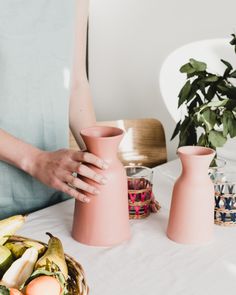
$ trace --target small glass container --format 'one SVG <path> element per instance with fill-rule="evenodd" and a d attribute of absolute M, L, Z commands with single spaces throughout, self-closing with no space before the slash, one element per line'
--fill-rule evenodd
<path fill-rule="evenodd" d="M 129 211 L 129 215 L 130 219 L 139 219 L 147 217 L 151 212 L 157 212 L 160 208 L 159 203 L 155 199 L 153 193 L 153 170 L 147 167 L 143 166 L 125 166 L 126 171 L 128 184 L 128 195 Z"/>
<path fill-rule="evenodd" d="M 235 226 L 236 224 L 236 171 L 234 172 L 224 172 L 224 176 L 220 175 L 216 175 L 216 178 L 214 182 L 215 192 L 215 205 L 214 216 L 215 224 L 217 224 L 223 226 Z"/>
<path fill-rule="evenodd" d="M 213 182 L 217 180 L 224 180 L 224 176 L 226 165 L 226 161 L 222 158 L 217 158 L 213 159 L 213 161 L 214 165 L 209 168 L 209 172 L 210 178 L 211 178 Z"/>

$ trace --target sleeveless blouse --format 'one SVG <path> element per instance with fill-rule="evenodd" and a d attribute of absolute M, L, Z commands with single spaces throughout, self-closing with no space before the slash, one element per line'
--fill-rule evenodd
<path fill-rule="evenodd" d="M 20 139 L 45 151 L 53 151 L 68 147 L 70 77 L 74 45 L 75 13 L 75 0 L 0 0 L 0 128 Z M 0 160 L 0 219 L 14 214 L 31 212 L 66 199 L 65 195 L 46 186 L 22 171 Z"/>

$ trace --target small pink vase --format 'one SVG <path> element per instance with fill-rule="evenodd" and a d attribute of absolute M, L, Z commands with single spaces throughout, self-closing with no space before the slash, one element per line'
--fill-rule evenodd
<path fill-rule="evenodd" d="M 124 133 L 120 128 L 98 126 L 84 129 L 81 131 L 81 135 L 84 141 L 88 151 L 96 155 L 109 163 L 109 168 L 106 170 L 101 170 L 94 167 L 90 166 L 93 170 L 103 175 L 109 181 L 104 185 L 100 185 L 88 179 L 83 179 L 87 182 L 98 188 L 100 192 L 98 196 L 87 195 L 91 197 L 90 203 L 83 203 L 79 201 L 75 201 L 74 217 L 73 222 L 72 235 L 75 240 L 88 245 L 99 246 L 112 246 L 121 243 L 130 238 L 130 231 L 128 207 L 128 193 L 126 172 L 123 166 L 117 157 L 117 150 Z"/>
<path fill-rule="evenodd" d="M 177 152 L 182 164 L 182 172 L 175 184 L 173 189 L 169 220 L 167 231 L 167 236 L 172 240 L 179 243 L 188 244 L 198 244 L 208 242 L 212 239 L 213 235 L 214 219 L 214 186 L 208 174 L 208 168 L 215 154 L 215 151 L 209 148 L 194 146 L 185 146 L 179 148 Z"/>

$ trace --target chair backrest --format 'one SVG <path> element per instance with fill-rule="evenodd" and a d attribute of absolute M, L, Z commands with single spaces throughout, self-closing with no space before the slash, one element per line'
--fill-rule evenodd
<path fill-rule="evenodd" d="M 208 70 L 215 73 L 222 74 L 225 69 L 224 65 L 219 59 L 223 59 L 233 64 L 232 65 L 236 66 L 236 56 L 234 52 L 234 48 L 229 43 L 230 39 L 212 39 L 208 40 L 204 40 L 190 43 L 179 48 L 172 52 L 165 60 L 161 68 L 159 79 L 160 89 L 163 100 L 170 114 L 176 122 L 180 119 L 181 114 L 177 107 L 178 103 L 178 95 L 180 90 L 184 84 L 186 79 L 186 75 L 179 72 L 180 67 L 184 64 L 188 62 L 190 58 L 193 58 L 205 62 L 208 66 Z"/>
<path fill-rule="evenodd" d="M 98 122 L 97 124 L 101 126 L 112 126 L 120 128 L 125 131 L 124 137 L 120 145 L 118 154 L 120 159 L 124 165 L 143 165 L 149 167 L 154 167 L 163 163 L 167 162 L 167 154 L 165 136 L 163 127 L 160 121 L 156 119 L 137 119 L 133 120 L 124 120 L 110 121 Z M 70 148 L 78 148 L 71 134 L 70 139 Z"/>

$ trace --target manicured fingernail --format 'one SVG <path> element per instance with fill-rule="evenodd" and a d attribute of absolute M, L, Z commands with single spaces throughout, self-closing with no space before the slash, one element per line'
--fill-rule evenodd
<path fill-rule="evenodd" d="M 105 178 L 103 178 L 99 181 L 103 184 L 106 184 L 107 183 L 107 179 Z"/>
<path fill-rule="evenodd" d="M 83 200 L 85 203 L 89 203 L 90 202 L 90 198 L 84 197 Z"/>
<path fill-rule="evenodd" d="M 94 190 L 94 194 L 98 194 L 96 195 L 100 194 L 100 191 L 96 189 Z"/>
<path fill-rule="evenodd" d="M 108 169 L 109 165 L 107 163 L 103 162 L 102 167 L 104 170 Z"/>

